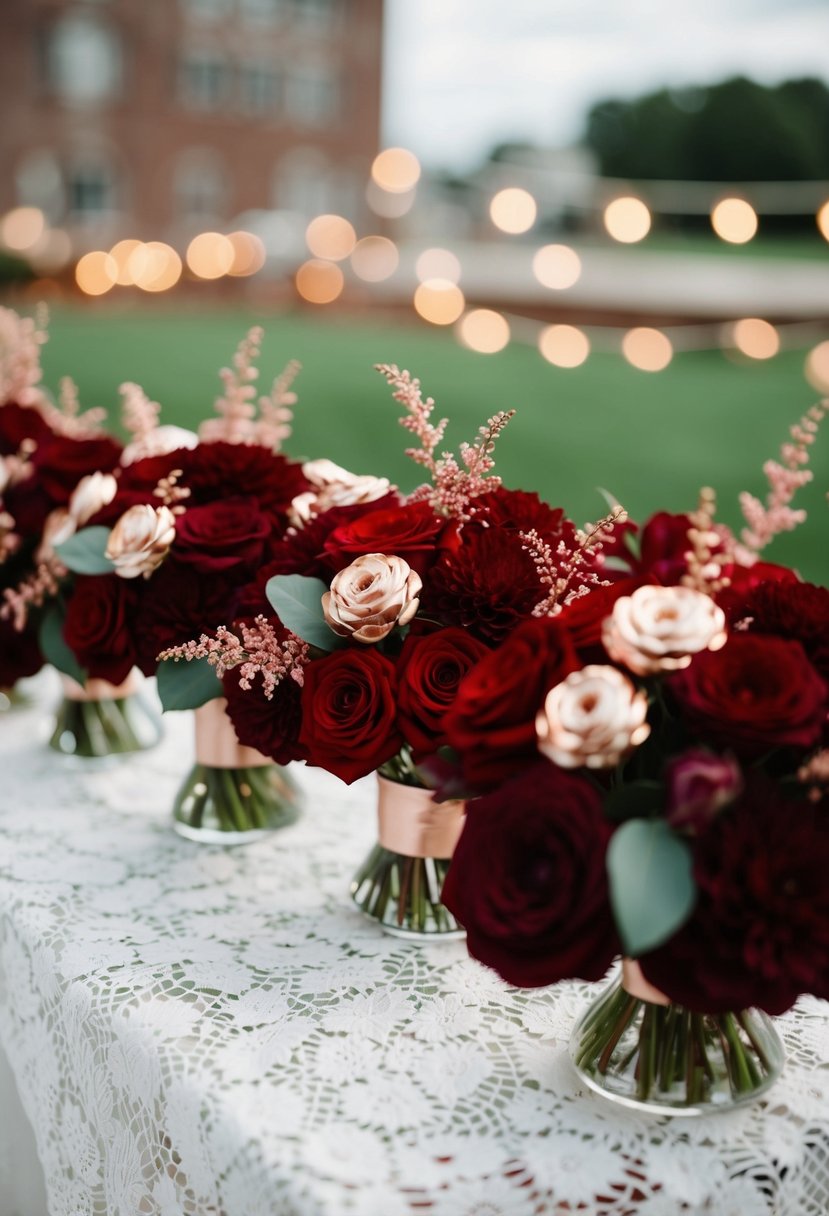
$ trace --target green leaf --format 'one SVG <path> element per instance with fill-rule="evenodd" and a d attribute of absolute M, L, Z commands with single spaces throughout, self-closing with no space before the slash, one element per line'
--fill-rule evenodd
<path fill-rule="evenodd" d="M 83 529 L 55 547 L 55 551 L 68 569 L 76 573 L 86 575 L 97 575 L 111 573 L 114 569 L 113 562 L 104 555 L 110 534 L 110 529 L 101 525 Z"/>
<path fill-rule="evenodd" d="M 84 684 L 88 676 L 63 638 L 64 611 L 56 604 L 52 604 L 43 615 L 39 626 L 38 639 L 41 652 L 48 663 L 80 684 Z"/>
<path fill-rule="evenodd" d="M 333 632 L 324 620 L 321 599 L 329 589 L 321 579 L 299 575 L 277 575 L 270 579 L 266 586 L 266 595 L 283 625 L 307 643 L 324 651 L 331 651 L 346 645 L 346 640 Z"/>
<path fill-rule="evenodd" d="M 695 904 L 696 890 L 692 874 L 692 857 L 689 845 L 674 833 L 666 822 L 660 819 L 647 820 L 639 818 L 628 821 L 616 830 L 608 846 L 607 861 L 611 903 L 626 955 L 635 957 L 665 942 L 688 918 Z"/>
<path fill-rule="evenodd" d="M 210 700 L 222 696 L 222 688 L 217 676 L 215 667 L 210 664 L 207 659 L 182 660 L 166 659 L 159 662 L 157 670 L 157 688 L 164 712 L 196 709 Z"/>

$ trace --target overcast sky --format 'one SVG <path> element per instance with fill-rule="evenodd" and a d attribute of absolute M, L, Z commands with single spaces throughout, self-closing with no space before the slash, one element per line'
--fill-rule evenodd
<path fill-rule="evenodd" d="M 496 142 L 515 138 L 562 145 L 578 139 L 589 104 L 605 96 L 631 96 L 654 87 L 712 82 L 739 72 L 768 83 L 799 75 L 817 75 L 829 81 L 829 0 L 386 0 L 387 46 L 385 67 L 384 142 L 410 147 L 426 164 L 457 168 L 475 165 Z"/>

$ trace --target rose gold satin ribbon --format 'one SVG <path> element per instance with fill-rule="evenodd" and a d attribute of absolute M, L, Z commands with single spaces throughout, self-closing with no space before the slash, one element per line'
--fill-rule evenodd
<path fill-rule="evenodd" d="M 217 768 L 236 769 L 269 765 L 273 762 L 257 750 L 240 744 L 231 721 L 224 711 L 226 703 L 225 698 L 214 698 L 194 711 L 196 758 L 198 763 Z"/>
<path fill-rule="evenodd" d="M 622 963 L 622 988 L 630 995 L 639 1000 L 658 1005 L 666 1006 L 671 1004 L 670 999 L 658 989 L 647 981 L 643 974 L 639 963 L 635 960 L 623 958 Z"/>
<path fill-rule="evenodd" d="M 140 679 L 138 672 L 132 671 L 124 682 L 116 686 L 103 679 L 96 678 L 88 679 L 83 686 L 65 674 L 61 674 L 63 693 L 67 700 L 78 702 L 99 701 L 121 699 L 133 694 L 139 689 Z"/>
<path fill-rule="evenodd" d="M 392 781 L 378 774 L 378 798 L 379 844 L 390 851 L 411 857 L 446 859 L 452 856 L 463 827 L 466 804 L 456 800 L 439 803 L 432 802 L 432 791 Z"/>

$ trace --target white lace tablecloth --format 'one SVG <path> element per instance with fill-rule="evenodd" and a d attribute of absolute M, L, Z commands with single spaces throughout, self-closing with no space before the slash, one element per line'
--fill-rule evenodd
<path fill-rule="evenodd" d="M 0 1035 L 35 1135 L 53 1216 L 535 1216 L 581 1210 L 589 1216 L 675 1216 L 825 1216 L 829 1209 L 829 1021 L 826 1005 L 806 999 L 779 1023 L 790 1054 L 784 1075 L 765 1100 L 748 1109 L 701 1120 L 672 1120 L 626 1113 L 579 1087 L 565 1048 L 574 1018 L 587 998 L 588 986 L 571 984 L 534 992 L 512 990 L 466 957 L 463 944 L 416 945 L 386 937 L 349 906 L 347 880 L 372 842 L 375 824 L 371 783 L 347 787 L 326 775 L 299 768 L 308 803 L 302 821 L 263 842 L 228 850 L 184 842 L 170 828 L 168 807 L 192 752 L 187 715 L 172 715 L 165 743 L 154 752 L 101 771 L 69 769 L 43 747 L 43 681 L 37 705 L 5 714 L 0 721 Z"/>

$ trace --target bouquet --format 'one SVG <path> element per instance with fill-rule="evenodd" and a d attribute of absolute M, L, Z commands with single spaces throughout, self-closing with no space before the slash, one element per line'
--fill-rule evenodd
<path fill-rule="evenodd" d="M 601 541 L 619 513 L 586 538 L 558 511 L 526 492 L 506 490 L 492 473 L 492 451 L 512 412 L 495 413 L 459 455 L 438 454 L 447 421 L 433 423 L 434 400 L 422 397 L 419 382 L 394 366 L 379 367 L 405 411 L 402 424 L 418 443 L 407 452 L 431 480 L 404 496 L 383 478 L 353 475 L 323 460 L 303 466 L 312 488 L 293 501 L 292 524 L 272 558 L 239 601 L 237 620 L 163 656 L 211 663 L 222 676 L 230 716 L 241 741 L 281 760 L 298 759 L 326 769 L 348 783 L 376 771 L 380 789 L 380 841 L 354 880 L 352 891 L 360 907 L 393 931 L 451 934 L 459 929 L 440 901 L 440 889 L 462 822 L 462 805 L 454 798 L 435 806 L 421 767 L 447 743 L 444 723 L 465 674 L 530 620 L 541 591 L 536 564 L 524 538 L 531 533 L 571 565 L 568 599 L 602 583 Z"/>
<path fill-rule="evenodd" d="M 467 928 L 469 952 L 514 984 L 537 987 L 569 978 L 600 980 L 619 952 L 625 957 L 622 977 L 577 1026 L 572 1046 L 577 1064 L 588 1083 L 628 1101 L 688 1111 L 744 1099 L 770 1083 L 782 1059 L 769 1022 L 751 1008 L 781 1014 L 804 992 L 829 998 L 829 749 L 829 589 L 801 582 L 792 570 L 758 560 L 765 543 L 803 518 L 790 504 L 796 489 L 810 478 L 807 452 L 829 403 L 816 406 L 793 428 L 780 460 L 765 465 L 771 488 L 765 505 L 748 493 L 741 497 L 747 525 L 739 539 L 716 521 L 713 492 L 703 490 L 697 509 L 686 515 L 657 514 L 638 534 L 630 527 L 613 559 L 620 579 L 564 605 L 559 600 L 560 566 L 550 546 L 537 539 L 531 549 L 549 594 L 528 620 L 467 673 L 442 724 L 448 745 L 439 774 L 442 789 L 476 794 L 443 891 L 444 902 Z"/>

